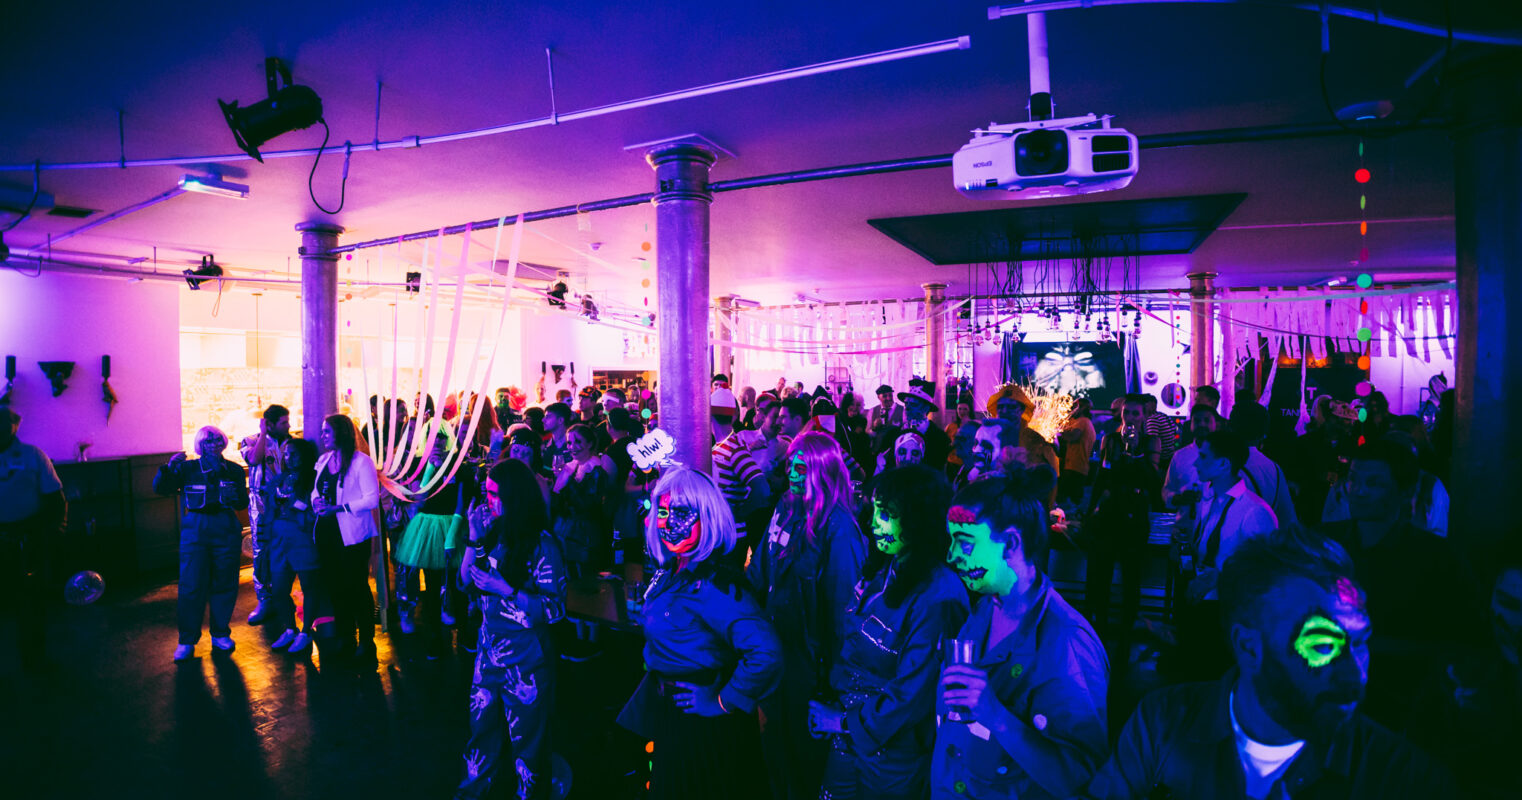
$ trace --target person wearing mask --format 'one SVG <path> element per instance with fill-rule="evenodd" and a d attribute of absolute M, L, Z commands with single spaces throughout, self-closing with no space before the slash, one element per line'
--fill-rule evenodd
<path fill-rule="evenodd" d="M 774 426 L 775 434 L 773 438 L 774 445 L 769 445 L 769 454 L 775 446 L 775 454 L 771 460 L 773 465 L 768 477 L 774 497 L 783 497 L 789 485 L 788 478 L 789 467 L 788 456 L 794 439 L 802 433 L 810 418 L 810 404 L 807 399 L 794 396 L 780 402 Z"/>
<path fill-rule="evenodd" d="M 1059 441 L 1062 447 L 1058 497 L 1073 506 L 1081 505 L 1084 499 L 1084 491 L 1089 481 L 1090 463 L 1097 438 L 1097 433 L 1092 421 L 1092 402 L 1086 397 L 1077 399 L 1075 410 L 1059 436 Z"/>
<path fill-rule="evenodd" d="M 1123 406 L 1121 430 L 1106 437 L 1102 445 L 1101 470 L 1091 494 L 1086 520 L 1091 520 L 1092 533 L 1086 551 L 1086 601 L 1089 618 L 1102 628 L 1108 623 L 1110 586 L 1116 564 L 1120 564 L 1122 579 L 1122 606 L 1119 627 L 1122 637 L 1127 635 L 1139 610 L 1142 561 L 1151 523 L 1150 515 L 1160 482 L 1158 467 L 1162 451 L 1156 437 L 1144 432 L 1144 398 L 1139 395 L 1127 395 Z"/>
<path fill-rule="evenodd" d="M 182 501 L 177 617 L 179 636 L 173 659 L 177 662 L 191 658 L 201 635 L 202 622 L 210 606 L 209 626 L 214 650 L 228 654 L 236 648 L 229 627 L 237 596 L 241 548 L 242 526 L 235 512 L 249 506 L 245 470 L 222 457 L 228 444 L 227 435 L 214 426 L 204 426 L 196 433 L 194 444 L 198 459 L 187 459 L 183 453 L 176 453 L 166 465 L 160 467 L 153 480 L 153 491 L 168 496 L 178 494 Z"/>
<path fill-rule="evenodd" d="M 680 467 L 668 470 L 654 487 L 645 536 L 647 551 L 658 566 L 645 593 L 641 620 L 645 637 L 644 659 L 647 673 L 618 718 L 619 724 L 654 743 L 649 796 L 655 800 L 687 800 L 694 798 L 761 800 L 771 795 L 756 752 L 761 749 L 756 709 L 776 688 L 783 673 L 783 651 L 776 632 L 728 555 L 740 542 L 726 501 L 712 480 L 698 471 Z"/>
<path fill-rule="evenodd" d="M 1261 452 L 1260 447 L 1269 430 L 1269 411 L 1261 405 L 1250 400 L 1236 402 L 1232 409 L 1228 427 L 1249 444 L 1249 457 L 1244 470 L 1244 476 L 1253 492 L 1269 503 L 1281 525 L 1287 525 L 1298 521 L 1289 482 L 1283 469 L 1275 462 Z"/>
<path fill-rule="evenodd" d="M 904 405 L 904 429 L 920 434 L 925 444 L 924 463 L 934 469 L 943 470 L 951 450 L 951 440 L 944 430 L 933 418 L 936 408 L 934 383 L 917 380 L 911 382 L 910 389 L 897 395 Z"/>
<path fill-rule="evenodd" d="M 1020 428 L 1010 420 L 999 418 L 990 418 L 979 423 L 972 447 L 972 455 L 968 477 L 969 482 L 989 477 L 1003 477 L 1025 468 L 1028 454 L 1020 444 Z"/>
<path fill-rule="evenodd" d="M 273 573 L 268 552 L 273 532 L 273 515 L 265 515 L 265 507 L 274 504 L 270 493 L 280 481 L 282 447 L 290 437 L 290 411 L 282 405 L 272 404 L 264 411 L 260 419 L 258 433 L 245 438 L 238 447 L 248 470 L 250 502 L 248 512 L 252 552 L 252 582 L 257 602 L 256 607 L 247 618 L 250 625 L 261 624 L 273 602 L 283 606 L 280 600 L 270 596 Z M 372 396 L 371 405 L 373 417 L 378 399 Z"/>
<path fill-rule="evenodd" d="M 424 626 L 424 651 L 428 660 L 436 659 L 447 650 L 447 624 L 457 619 L 458 603 L 450 603 L 448 572 L 454 564 L 454 554 L 460 551 L 466 535 L 466 512 L 476 495 L 472 470 L 461 466 L 453 476 L 441 476 L 459 456 L 451 453 L 452 435 L 441 431 L 436 437 L 419 488 L 433 486 L 418 503 L 417 513 L 412 516 L 393 553 L 397 568 L 398 617 L 402 634 L 412 634 L 418 621 Z M 421 605 L 421 618 L 414 622 L 413 615 Z"/>
<path fill-rule="evenodd" d="M 378 660 L 374 641 L 375 607 L 369 581 L 369 568 L 374 546 L 373 539 L 379 535 L 374 512 L 379 506 L 378 471 L 369 456 L 357 450 L 357 433 L 351 418 L 335 413 L 324 420 L 318 442 L 325 451 L 319 460 L 310 503 L 317 518 L 315 537 L 324 585 L 328 586 L 334 609 L 334 642 L 340 662 L 352 655 L 358 664 L 374 667 Z"/>
<path fill-rule="evenodd" d="M 45 669 L 45 635 L 48 590 L 49 552 L 62 538 L 67 521 L 67 504 L 60 481 L 51 461 L 41 449 L 18 439 L 21 415 L 6 404 L 0 403 L 0 585 L 8 601 L 0 605 L 15 611 L 19 638 L 17 649 L 25 669 L 39 672 Z"/>
<path fill-rule="evenodd" d="M 1149 797 L 1201 800 L 1220 798 L 1337 798 L 1345 800 L 1455 797 L 1450 776 L 1421 753 L 1359 711 L 1371 663 L 1368 597 L 1354 577 L 1352 564 L 1341 547 L 1294 525 L 1244 542 L 1224 565 L 1219 585 L 1223 617 L 1235 666 L 1222 679 L 1158 689 L 1145 697 L 1124 727 L 1113 755 L 1088 786 L 1086 796 L 1100 800 Z"/>
<path fill-rule="evenodd" d="M 267 511 L 270 517 L 271 535 L 268 545 L 273 604 L 269 611 L 269 619 L 282 631 L 271 645 L 272 650 L 300 654 L 309 652 L 314 636 L 320 641 L 319 647 L 326 648 L 334 620 L 331 602 L 320 575 L 320 562 L 314 539 L 316 522 L 310 500 L 316 477 L 315 466 L 320 456 L 316 444 L 303 439 L 289 438 L 283 444 L 280 459 L 283 468 L 275 484 L 269 488 Z M 295 608 L 290 592 L 298 575 L 301 582 L 303 601 L 301 628 L 296 627 Z"/>
<path fill-rule="evenodd" d="M 519 798 L 554 798 L 551 776 L 551 725 L 555 709 L 557 658 L 549 627 L 564 617 L 567 574 L 559 545 L 549 533 L 549 520 L 533 472 L 521 461 L 505 459 L 492 466 L 483 484 L 484 503 L 477 501 L 469 511 L 469 533 L 458 572 L 460 581 L 478 595 L 482 613 L 469 704 L 470 735 L 464 752 L 465 774 L 454 796 L 461 800 L 487 797 L 502 771 L 503 760 L 510 760 Z"/>
<path fill-rule="evenodd" d="M 1015 425 L 1018 431 L 1019 444 L 1025 451 L 1025 463 L 1032 465 L 1045 462 L 1056 475 L 1061 467 L 1056 450 L 1049 441 L 1027 426 L 1033 416 L 1035 406 L 1023 389 L 1013 384 L 1006 384 L 998 389 L 990 399 L 988 407 L 991 418 L 1003 419 Z"/>
<path fill-rule="evenodd" d="M 871 533 L 874 547 L 848 607 L 848 632 L 829 678 L 834 702 L 810 702 L 810 730 L 831 740 L 821 795 L 837 800 L 920 800 L 928 789 L 931 744 L 935 735 L 934 711 L 941 664 L 940 642 L 960 630 L 969 612 L 967 590 L 944 562 L 947 548 L 946 512 L 952 491 L 943 474 L 922 465 L 900 466 L 878 475 L 873 487 Z"/>
<path fill-rule="evenodd" d="M 1044 500 L 1050 490 L 1051 477 L 1019 472 L 1008 479 L 986 479 L 972 483 L 954 496 L 947 517 L 951 540 L 947 561 L 977 600 L 971 615 L 956 636 L 958 648 L 964 643 L 972 651 L 969 663 L 945 664 L 939 682 L 941 717 L 934 746 L 930 797 L 936 800 L 999 798 L 1067 798 L 1087 784 L 1107 755 L 1106 709 L 1109 668 L 1105 647 L 1087 621 L 1059 595 L 1041 568 L 1048 556 L 1047 511 Z"/>
<path fill-rule="evenodd" d="M 1212 407 L 1204 404 L 1197 404 L 1190 410 L 1189 429 L 1193 434 L 1191 441 L 1176 451 L 1167 468 L 1161 492 L 1164 503 L 1170 507 L 1188 510 L 1197 502 L 1202 486 L 1196 471 L 1196 464 L 1199 454 L 1199 442 L 1221 427 L 1220 417 Z"/>
<path fill-rule="evenodd" d="M 838 445 L 827 434 L 806 431 L 794 440 L 789 452 L 788 493 L 779 503 L 766 536 L 745 571 L 781 641 L 785 658 L 781 688 L 761 705 L 767 722 L 762 737 L 763 753 L 774 797 L 780 800 L 814 800 L 819 794 L 826 752 L 822 742 L 809 737 L 807 705 L 826 687 L 847 628 L 847 608 L 866 556 L 865 542 L 852 511 L 852 489 Z"/>
<path fill-rule="evenodd" d="M 611 524 L 607 512 L 608 497 L 613 488 L 614 465 L 608 457 L 598 452 L 593 431 L 585 425 L 577 424 L 570 427 L 565 439 L 569 457 L 557 474 L 553 490 L 555 533 L 560 542 L 573 577 L 593 575 L 611 561 Z"/>
<path fill-rule="evenodd" d="M 904 404 L 895 402 L 893 389 L 890 385 L 884 384 L 877 388 L 876 395 L 880 403 L 871 409 L 868 415 L 868 431 L 875 433 L 878 428 L 885 425 L 893 427 L 904 427 L 906 420 L 906 409 Z"/>

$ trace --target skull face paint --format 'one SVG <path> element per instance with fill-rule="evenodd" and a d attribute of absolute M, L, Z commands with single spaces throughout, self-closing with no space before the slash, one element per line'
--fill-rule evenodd
<path fill-rule="evenodd" d="M 1332 663 L 1347 650 L 1349 640 L 1346 631 L 1335 622 L 1319 614 L 1314 614 L 1305 621 L 1294 641 L 1294 649 L 1312 669 L 1319 669 Z"/>
<path fill-rule="evenodd" d="M 689 552 L 696 546 L 700 536 L 701 524 L 698 510 L 694 507 L 688 506 L 672 505 L 671 498 L 668 494 L 660 497 L 657 507 L 656 527 L 663 546 L 672 554 L 679 555 Z"/>
<path fill-rule="evenodd" d="M 897 466 L 903 466 L 922 463 L 924 459 L 925 447 L 924 440 L 916 433 L 904 433 L 895 441 L 895 457 Z"/>
<path fill-rule="evenodd" d="M 795 454 L 791 460 L 788 474 L 789 490 L 793 495 L 801 497 L 805 492 L 805 485 L 808 469 L 801 454 Z"/>
<path fill-rule="evenodd" d="M 906 419 L 913 421 L 924 420 L 931 412 L 935 410 L 933 405 L 916 396 L 910 395 L 905 398 Z"/>
<path fill-rule="evenodd" d="M 871 534 L 877 549 L 889 556 L 897 555 L 904 547 L 901 531 L 901 518 L 895 510 L 883 505 L 879 499 L 874 496 Z"/>
<path fill-rule="evenodd" d="M 975 512 L 960 506 L 953 506 L 948 513 L 948 524 L 951 540 L 947 563 L 958 575 L 970 591 L 980 594 L 1000 596 L 1007 595 L 1016 586 L 1017 576 L 1005 559 L 1006 544 L 993 539 L 991 529 L 986 522 L 979 521 Z"/>

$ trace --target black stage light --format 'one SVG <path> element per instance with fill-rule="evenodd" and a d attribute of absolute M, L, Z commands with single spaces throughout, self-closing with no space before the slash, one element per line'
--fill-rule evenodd
<path fill-rule="evenodd" d="M 209 278 L 219 277 L 223 275 L 223 270 L 220 266 L 215 264 L 213 256 L 203 256 L 201 267 L 193 270 L 187 269 L 183 271 L 187 284 L 191 290 L 199 290 L 201 282 Z"/>
<path fill-rule="evenodd" d="M 240 108 L 237 102 L 218 101 L 238 146 L 246 153 L 262 163 L 263 159 L 258 148 L 271 139 L 288 132 L 309 127 L 319 121 L 323 115 L 322 103 L 315 91 L 309 87 L 293 84 L 290 69 L 279 58 L 266 58 L 267 98 L 249 106 Z M 283 81 L 283 87 L 277 87 L 277 74 Z"/>

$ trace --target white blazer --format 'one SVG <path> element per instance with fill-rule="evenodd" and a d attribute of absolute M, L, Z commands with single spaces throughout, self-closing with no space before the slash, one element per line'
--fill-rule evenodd
<path fill-rule="evenodd" d="M 339 477 L 337 500 L 339 505 L 348 505 L 349 511 L 339 511 L 336 516 L 344 545 L 354 545 L 380 535 L 375 515 L 380 503 L 380 490 L 377 470 L 371 458 L 357 449 L 351 460 L 348 473 Z M 327 452 L 320 457 L 316 467 L 319 477 L 338 457 L 337 452 Z M 314 487 L 311 500 L 315 504 L 320 492 Z"/>

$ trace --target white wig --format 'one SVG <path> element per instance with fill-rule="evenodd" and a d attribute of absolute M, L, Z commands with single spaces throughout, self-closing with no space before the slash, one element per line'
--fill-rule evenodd
<path fill-rule="evenodd" d="M 220 436 L 226 444 L 231 442 L 230 438 L 227 434 L 217 427 L 213 425 L 207 425 L 199 429 L 195 436 L 194 443 L 195 449 L 199 452 L 202 444 L 209 438 L 214 435 Z"/>
<path fill-rule="evenodd" d="M 650 495 L 651 511 L 647 516 L 645 534 L 647 550 L 662 567 L 673 557 L 664 549 L 657 528 L 657 512 L 661 497 L 671 495 L 671 506 L 685 506 L 697 509 L 700 522 L 699 541 L 690 554 L 690 565 L 696 565 L 715 555 L 722 555 L 733 550 L 739 538 L 732 512 L 721 491 L 710 477 L 698 471 L 684 467 L 677 467 L 668 470 L 658 482 Z"/>

